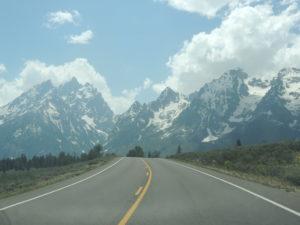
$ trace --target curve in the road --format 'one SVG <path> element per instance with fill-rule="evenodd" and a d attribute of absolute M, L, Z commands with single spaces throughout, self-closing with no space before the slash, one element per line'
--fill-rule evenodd
<path fill-rule="evenodd" d="M 119 225 L 126 225 L 137 209 L 139 205 L 143 199 L 151 183 L 152 177 L 152 171 L 150 166 L 146 161 L 142 159 L 145 165 L 147 170 L 148 178 L 146 183 L 144 187 L 140 192 L 136 200 L 133 204 L 125 214 L 121 220 L 118 224 Z"/>

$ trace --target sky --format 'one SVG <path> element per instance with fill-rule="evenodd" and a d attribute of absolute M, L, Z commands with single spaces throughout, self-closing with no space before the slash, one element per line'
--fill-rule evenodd
<path fill-rule="evenodd" d="M 271 79 L 283 67 L 300 67 L 300 13 L 298 0 L 151 0 L 130 0 L 126 1 L 112 0 L 53 0 L 49 1 L 31 0 L 24 1 L 14 0 L 1 0 L 0 8 L 0 105 L 4 105 L 35 85 L 49 79 L 56 85 L 62 84 L 75 76 L 80 83 L 92 83 L 102 94 L 104 98 L 115 113 L 122 113 L 136 100 L 143 102 L 151 101 L 167 86 L 185 94 L 189 94 L 228 70 L 237 67 L 244 69 L 250 76 Z"/>

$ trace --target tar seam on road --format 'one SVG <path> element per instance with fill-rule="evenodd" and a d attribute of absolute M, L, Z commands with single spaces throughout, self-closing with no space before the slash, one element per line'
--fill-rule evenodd
<path fill-rule="evenodd" d="M 0 211 L 3 211 L 13 207 L 21 205 L 32 201 L 46 196 L 54 193 L 65 189 L 75 185 L 81 183 L 94 177 L 100 174 L 101 174 L 114 166 L 120 162 L 123 158 L 121 158 L 116 162 L 102 170 L 81 180 L 54 190 L 37 196 L 20 202 L 14 204 L 1 208 L 0 207 Z"/>
<path fill-rule="evenodd" d="M 126 213 L 118 224 L 119 225 L 126 225 L 130 219 L 133 215 L 136 210 L 143 199 L 151 183 L 152 177 L 152 172 L 151 168 L 148 163 L 144 160 L 142 160 L 146 166 L 147 169 L 149 173 L 149 175 L 146 183 L 140 194 L 136 200 Z"/>
<path fill-rule="evenodd" d="M 282 209 L 299 217 L 300 217 L 300 212 L 297 211 L 290 208 L 265 197 L 249 190 L 233 183 L 218 177 L 212 175 L 197 169 L 187 166 L 183 165 L 183 164 L 168 160 L 170 162 L 186 168 L 197 172 L 215 179 L 227 184 L 250 194 L 267 202 Z"/>

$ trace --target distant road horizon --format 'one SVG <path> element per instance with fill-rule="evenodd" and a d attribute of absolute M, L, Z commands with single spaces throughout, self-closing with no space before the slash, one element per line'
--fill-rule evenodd
<path fill-rule="evenodd" d="M 23 194 L 0 200 L 0 225 L 37 225 L 48 224 L 81 225 L 98 224 L 108 225 L 112 224 L 123 225 L 127 224 L 164 225 L 180 225 L 184 224 L 193 225 L 203 224 L 214 225 L 264 224 L 281 225 L 300 225 L 300 192 L 290 192 L 247 181 L 206 169 L 196 167 L 186 164 L 164 159 L 155 159 L 127 158 L 123 157 L 97 169 L 68 180 Z"/>

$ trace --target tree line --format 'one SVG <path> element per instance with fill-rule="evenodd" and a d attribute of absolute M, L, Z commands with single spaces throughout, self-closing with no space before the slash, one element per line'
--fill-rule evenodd
<path fill-rule="evenodd" d="M 130 149 L 126 155 L 128 157 L 145 157 L 146 155 L 144 152 L 143 148 L 140 146 L 136 146 L 132 149 Z M 147 154 L 147 157 L 150 158 L 159 158 L 160 156 L 160 152 L 158 151 L 149 151 Z"/>
<path fill-rule="evenodd" d="M 102 145 L 98 144 L 91 149 L 87 153 L 83 153 L 79 156 L 72 154 L 61 152 L 56 156 L 56 155 L 49 154 L 40 156 L 34 156 L 30 159 L 24 154 L 16 158 L 7 158 L 0 160 L 0 170 L 4 173 L 10 170 L 29 170 L 32 168 L 44 168 L 69 165 L 73 163 L 86 161 L 95 159 L 103 156 L 103 149 Z"/>

